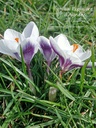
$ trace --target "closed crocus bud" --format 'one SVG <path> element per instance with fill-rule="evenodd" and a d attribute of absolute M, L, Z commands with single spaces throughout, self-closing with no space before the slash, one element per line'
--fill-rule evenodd
<path fill-rule="evenodd" d="M 57 92 L 57 88 L 53 87 L 50 87 L 49 90 L 49 101 L 55 101 L 56 99 Z"/>

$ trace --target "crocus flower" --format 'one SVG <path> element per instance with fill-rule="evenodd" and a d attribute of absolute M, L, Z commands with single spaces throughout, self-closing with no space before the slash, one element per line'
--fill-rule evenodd
<path fill-rule="evenodd" d="M 40 50 L 43 55 L 43 56 L 45 59 L 48 65 L 49 67 L 50 65 L 50 64 L 54 59 L 56 56 L 56 54 L 52 48 L 50 44 L 49 39 L 45 38 L 47 37 L 41 36 L 38 38 L 39 46 L 39 48 Z M 48 72 L 49 72 L 48 68 L 47 71 Z"/>
<path fill-rule="evenodd" d="M 26 27 L 24 29 L 22 33 L 16 31 L 12 29 L 7 29 L 4 33 L 4 39 L 1 39 L 0 42 L 0 51 L 1 53 L 9 55 L 15 58 L 20 61 L 21 61 L 20 48 L 21 46 L 23 54 L 25 63 L 28 64 L 30 64 L 31 60 L 37 51 L 38 50 L 37 43 L 38 45 L 37 41 L 38 35 L 39 37 L 39 32 L 37 27 L 35 23 L 33 22 L 29 22 L 31 23 L 28 23 Z"/>
<path fill-rule="evenodd" d="M 91 51 L 90 50 L 84 51 L 82 47 L 78 44 L 75 44 L 71 45 L 68 40 L 66 36 L 62 34 L 61 34 L 56 37 L 55 38 L 51 37 L 49 38 L 50 40 L 51 45 L 53 49 L 59 57 L 60 67 L 61 65 L 62 73 L 63 73 L 74 68 L 82 67 L 87 59 L 90 58 L 91 54 Z M 86 66 L 89 67 L 93 66 L 92 65 L 92 64 L 91 62 L 91 66 L 90 63 Z"/>
<path fill-rule="evenodd" d="M 35 54 L 35 52 L 36 54 L 38 50 L 38 46 L 37 39 L 39 35 L 39 32 L 37 27 L 35 23 L 33 22 L 29 22 L 25 28 L 24 29 L 22 33 L 16 31 L 12 29 L 7 29 L 4 33 L 4 38 L 0 40 L 0 51 L 1 53 L 9 55 L 20 61 L 21 61 L 21 58 L 20 49 L 22 49 L 22 51 L 25 63 L 26 63 L 28 74 L 31 80 L 32 78 L 30 67 L 30 63 Z M 30 86 L 34 94 L 35 94 L 35 90 L 34 87 Z"/>

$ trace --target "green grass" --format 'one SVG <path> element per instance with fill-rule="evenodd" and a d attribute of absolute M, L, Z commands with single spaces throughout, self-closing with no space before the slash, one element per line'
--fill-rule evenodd
<path fill-rule="evenodd" d="M 59 75 L 60 68 L 58 62 L 58 60 L 54 60 L 51 65 L 50 70 L 49 76 L 46 72 L 47 65 L 39 51 L 34 57 L 31 64 L 31 68 L 33 76 L 34 82 L 31 81 L 26 74 L 26 68 L 23 63 L 21 63 L 14 59 L 5 55 L 1 55 L 0 60 L 0 126 L 3 128 L 18 128 L 22 127 L 29 128 L 41 128 L 45 127 L 50 128 L 96 128 L 96 69 L 93 64 L 92 69 L 86 69 L 86 63 L 82 69 L 75 69 L 64 74 L 61 82 Z M 96 61 L 96 45 L 93 48 L 91 44 L 95 44 L 96 42 L 96 4 L 95 0 L 45 0 L 7 0 L 9 1 L 4 0 L 0 0 L 0 34 L 4 35 L 3 34 L 7 28 L 11 28 L 16 30 L 22 32 L 24 27 L 31 21 L 34 21 L 37 25 L 39 29 L 41 35 L 43 35 L 49 38 L 50 35 L 55 36 L 61 33 L 64 33 L 72 43 L 78 43 L 82 45 L 86 49 L 91 49 L 93 54 L 91 58 L 90 58 L 93 62 Z M 48 100 L 48 95 L 50 87 L 54 87 L 58 89 L 56 100 L 53 102 Z M 28 83 L 30 83 L 35 87 L 37 92 L 36 96 L 33 95 Z"/>

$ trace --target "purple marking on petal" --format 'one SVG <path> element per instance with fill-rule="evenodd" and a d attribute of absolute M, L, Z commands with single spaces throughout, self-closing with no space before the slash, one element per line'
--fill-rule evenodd
<path fill-rule="evenodd" d="M 62 66 L 62 69 L 64 72 L 69 70 L 69 69 L 72 64 L 72 62 L 69 57 L 68 60 L 67 58 L 65 62 Z"/>
<path fill-rule="evenodd" d="M 61 66 L 63 66 L 65 61 L 64 57 L 60 56 L 59 55 L 59 60 L 61 68 L 63 67 Z"/>
<path fill-rule="evenodd" d="M 86 69 L 87 68 L 92 68 L 92 65 L 87 65 Z"/>
<path fill-rule="evenodd" d="M 81 65 L 77 64 L 72 64 L 69 68 L 69 70 L 72 70 L 74 68 L 79 68 L 83 67 L 84 64 Z M 92 68 L 92 65 L 87 65 L 86 68 Z"/>
<path fill-rule="evenodd" d="M 34 54 L 34 49 L 35 49 L 33 45 L 29 42 L 27 42 L 28 43 L 24 46 L 23 50 L 23 53 L 24 59 L 27 64 L 30 64 L 32 58 Z"/>
<path fill-rule="evenodd" d="M 50 43 L 53 50 L 59 57 L 59 60 L 61 68 L 62 68 L 63 65 L 65 61 L 65 58 L 60 55 L 56 50 L 51 43 Z"/>
<path fill-rule="evenodd" d="M 42 42 L 41 41 L 40 45 L 42 49 L 44 55 L 48 62 L 48 60 L 49 60 L 52 53 L 52 49 L 51 46 L 46 43 Z"/>
<path fill-rule="evenodd" d="M 53 50 L 59 57 L 61 55 L 55 50 L 57 49 L 54 49 L 53 45 L 50 43 Z"/>
<path fill-rule="evenodd" d="M 68 59 L 66 59 L 64 66 L 67 67 L 73 63 L 71 62 L 70 58 Z"/>
<path fill-rule="evenodd" d="M 69 68 L 68 70 L 72 70 L 72 69 L 81 67 L 83 67 L 77 64 L 72 64 Z"/>
<path fill-rule="evenodd" d="M 18 53 L 17 52 L 15 53 L 14 54 L 19 61 L 21 61 L 21 59 Z"/>
<path fill-rule="evenodd" d="M 61 68 L 62 68 L 63 63 L 64 65 L 65 59 L 65 58 L 60 55 L 56 50 L 51 43 L 50 41 L 50 43 L 52 48 L 55 53 L 59 56 L 59 60 Z"/>

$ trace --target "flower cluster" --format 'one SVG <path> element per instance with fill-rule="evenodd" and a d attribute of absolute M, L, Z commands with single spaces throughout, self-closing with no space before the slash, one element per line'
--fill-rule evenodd
<path fill-rule="evenodd" d="M 57 36 L 54 38 L 50 36 L 48 40 L 45 36 L 39 36 L 39 31 L 35 23 L 30 21 L 24 29 L 22 33 L 16 31 L 12 29 L 7 29 L 4 33 L 4 38 L 0 40 L 0 51 L 1 53 L 9 55 L 15 58 L 20 61 L 21 61 L 21 57 L 20 48 L 22 49 L 23 57 L 24 55 L 24 60 L 27 66 L 29 66 L 32 59 L 39 49 L 43 55 L 48 65 L 50 66 L 50 63 L 58 56 L 60 64 L 60 66 L 62 70 L 62 72 L 65 72 L 74 68 L 81 67 L 84 65 L 85 61 L 86 60 L 91 57 L 91 52 L 90 50 L 84 51 L 82 47 L 78 44 L 70 44 L 67 38 L 64 34 L 61 34 Z M 92 65 L 92 63 L 90 61 L 87 66 L 87 67 L 91 67 Z"/>

